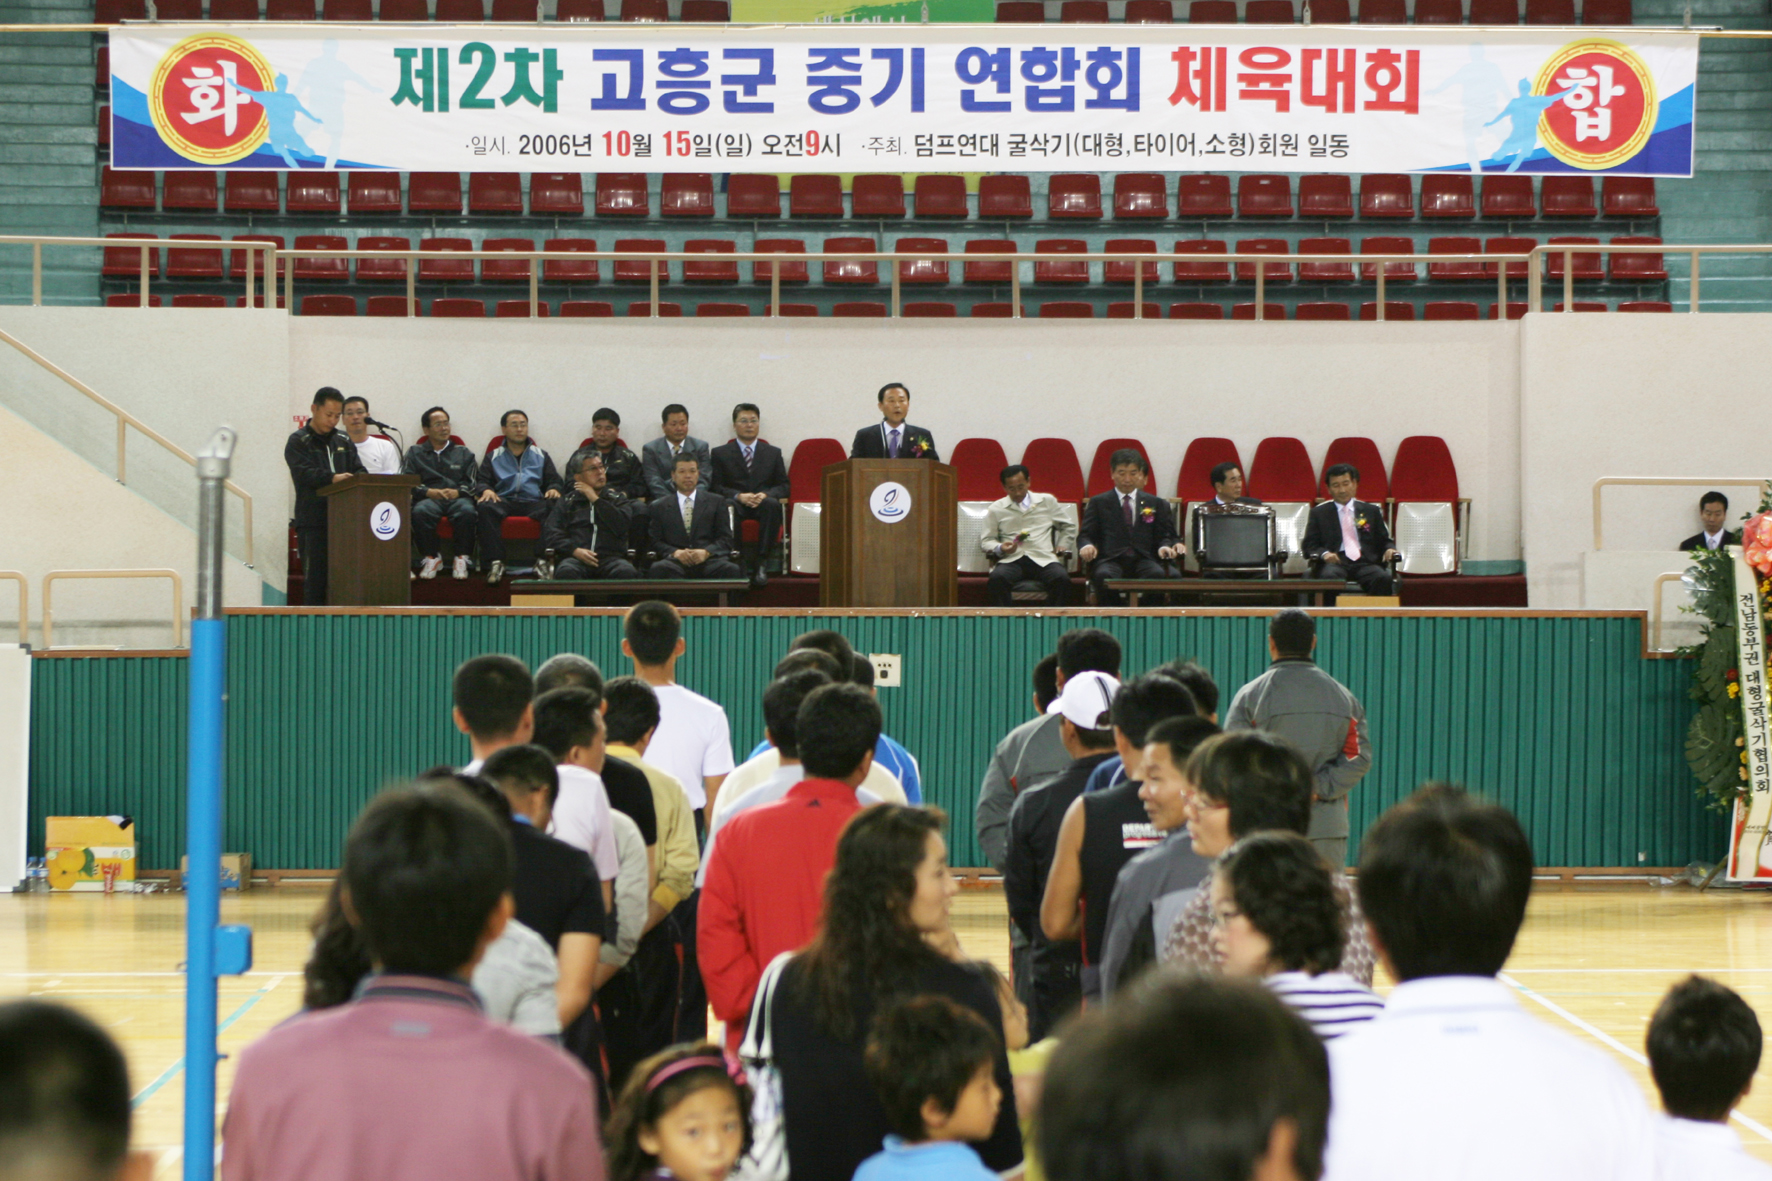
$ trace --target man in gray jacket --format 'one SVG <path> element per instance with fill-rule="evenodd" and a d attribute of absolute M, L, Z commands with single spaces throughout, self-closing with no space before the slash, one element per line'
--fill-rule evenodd
<path fill-rule="evenodd" d="M 1315 789 L 1308 837 L 1336 870 L 1345 867 L 1349 824 L 1348 794 L 1371 767 L 1372 753 L 1365 713 L 1353 694 L 1313 662 L 1317 628 L 1306 611 L 1291 609 L 1279 612 L 1271 622 L 1269 632 L 1270 669 L 1239 690 L 1230 707 L 1225 730 L 1259 729 L 1281 737 L 1297 749 L 1313 769 Z"/>

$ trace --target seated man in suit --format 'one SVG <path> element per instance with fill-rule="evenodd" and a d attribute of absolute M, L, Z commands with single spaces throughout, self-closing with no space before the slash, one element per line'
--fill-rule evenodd
<path fill-rule="evenodd" d="M 1682 551 L 1717 550 L 1725 546 L 1742 544 L 1741 530 L 1729 531 L 1726 525 L 1728 509 L 1728 498 L 1719 491 L 1711 491 L 1702 496 L 1700 504 L 1701 532 L 1684 540 L 1679 547 Z"/>
<path fill-rule="evenodd" d="M 653 578 L 739 579 L 743 576 L 740 567 L 730 559 L 733 535 L 726 502 L 722 497 L 700 488 L 699 464 L 694 456 L 686 452 L 676 457 L 673 473 L 673 489 L 669 496 L 655 498 L 648 504 L 654 559 L 648 574 Z"/>
<path fill-rule="evenodd" d="M 712 450 L 711 490 L 732 503 L 738 521 L 754 520 L 758 523 L 759 541 L 750 577 L 753 585 L 762 587 L 767 581 L 766 566 L 781 534 L 783 514 L 782 503 L 792 491 L 781 449 L 760 440 L 760 410 L 752 403 L 740 403 L 733 411 L 734 439 Z"/>
<path fill-rule="evenodd" d="M 849 458 L 914 458 L 940 462 L 932 434 L 924 428 L 906 424 L 910 400 L 908 388 L 900 383 L 889 383 L 880 389 L 877 400 L 882 416 L 882 423 L 858 431 L 852 444 Z"/>
<path fill-rule="evenodd" d="M 554 551 L 556 562 L 554 577 L 561 580 L 626 579 L 638 578 L 638 571 L 627 559 L 629 522 L 626 496 L 610 485 L 602 456 L 593 454 L 580 460 L 572 491 L 565 496 L 542 531 L 543 548 Z"/>
<path fill-rule="evenodd" d="M 987 593 L 992 606 L 1010 607 L 1015 584 L 1025 580 L 1037 580 L 1045 586 L 1048 606 L 1064 606 L 1068 598 L 1071 580 L 1060 556 L 1068 557 L 1074 542 L 1075 527 L 1069 514 L 1051 494 L 1031 492 L 1029 471 L 1024 465 L 1012 465 L 1002 470 L 1000 480 L 1006 495 L 989 506 L 979 545 L 996 561 L 987 579 Z"/>
<path fill-rule="evenodd" d="M 1350 464 L 1334 464 L 1326 471 L 1326 484 L 1334 500 L 1313 507 L 1303 541 L 1304 556 L 1313 563 L 1313 577 L 1332 579 L 1343 578 L 1358 582 L 1363 593 L 1370 595 L 1392 595 L 1392 579 L 1386 565 L 1396 555 L 1380 506 L 1356 500 L 1360 472 Z"/>
<path fill-rule="evenodd" d="M 1124 604 L 1124 597 L 1106 587 L 1107 580 L 1125 578 L 1153 579 L 1178 577 L 1172 561 L 1186 554 L 1167 501 L 1142 490 L 1148 476 L 1148 466 L 1141 452 L 1128 448 L 1115 451 L 1110 458 L 1114 489 L 1087 500 L 1079 536 L 1079 557 L 1086 563 L 1091 563 L 1090 578 L 1099 604 L 1115 606 Z"/>
<path fill-rule="evenodd" d="M 487 584 L 500 583 L 505 570 L 502 525 L 508 516 L 528 516 L 544 527 L 562 493 L 562 482 L 552 460 L 541 447 L 529 440 L 527 414 L 520 410 L 509 410 L 500 418 L 505 438 L 503 445 L 494 449 L 479 466 L 476 493 L 479 548 L 482 562 L 487 565 Z"/>
<path fill-rule="evenodd" d="M 672 493 L 674 482 L 674 464 L 677 454 L 689 454 L 697 460 L 701 481 L 700 487 L 707 488 L 711 473 L 709 444 L 689 436 L 689 414 L 682 404 L 672 403 L 664 408 L 661 421 L 663 437 L 649 441 L 643 446 L 641 456 L 648 496 L 652 499 L 668 498 Z"/>

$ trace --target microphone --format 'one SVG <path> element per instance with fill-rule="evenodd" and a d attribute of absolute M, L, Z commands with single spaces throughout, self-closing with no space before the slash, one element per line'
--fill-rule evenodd
<path fill-rule="evenodd" d="M 366 417 L 365 422 L 369 425 L 379 427 L 385 430 L 393 430 L 397 429 L 390 425 L 370 417 Z"/>

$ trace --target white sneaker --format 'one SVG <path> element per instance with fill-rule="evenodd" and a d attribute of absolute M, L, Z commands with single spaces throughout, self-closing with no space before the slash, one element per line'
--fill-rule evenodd
<path fill-rule="evenodd" d="M 453 561 L 452 577 L 457 580 L 466 580 L 469 576 L 469 558 L 465 555 L 456 555 Z"/>
<path fill-rule="evenodd" d="M 423 559 L 419 573 L 419 577 L 425 580 L 431 580 L 435 578 L 441 569 L 441 556 L 431 556 Z"/>

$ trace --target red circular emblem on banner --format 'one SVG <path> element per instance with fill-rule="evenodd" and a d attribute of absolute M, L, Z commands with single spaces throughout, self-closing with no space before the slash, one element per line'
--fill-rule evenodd
<path fill-rule="evenodd" d="M 274 71 L 253 45 L 238 37 L 221 34 L 203 34 L 182 40 L 161 59 L 150 83 L 148 96 L 152 121 L 164 142 L 191 161 L 212 165 L 228 164 L 251 155 L 268 138 L 266 111 L 244 91 L 261 91 L 274 89 Z"/>
<path fill-rule="evenodd" d="M 1550 58 L 1537 77 L 1534 94 L 1565 96 L 1542 114 L 1539 129 L 1544 145 L 1556 159 L 1582 170 L 1601 170 L 1615 167 L 1640 152 L 1654 128 L 1658 105 L 1653 78 L 1647 65 L 1635 52 L 1616 42 L 1597 38 L 1570 43 Z"/>

